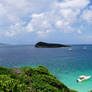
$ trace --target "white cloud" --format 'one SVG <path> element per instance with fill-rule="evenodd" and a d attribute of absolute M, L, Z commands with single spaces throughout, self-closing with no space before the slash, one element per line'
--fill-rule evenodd
<path fill-rule="evenodd" d="M 3 14 L 4 15 L 7 13 L 5 9 L 1 3 L 0 6 L 0 18 Z"/>
<path fill-rule="evenodd" d="M 86 9 L 83 13 L 81 17 L 81 18 L 87 22 L 88 24 L 92 24 L 92 9 Z"/>
<path fill-rule="evenodd" d="M 56 22 L 56 26 L 57 28 L 61 28 L 63 26 L 63 22 L 59 20 L 59 21 Z"/>
<path fill-rule="evenodd" d="M 87 35 L 85 38 L 85 39 L 88 44 L 92 43 L 92 35 Z"/>
<path fill-rule="evenodd" d="M 33 14 L 31 13 L 39 13 L 43 11 L 47 11 L 50 6 L 51 3 L 49 3 L 53 1 L 51 0 L 1 0 L 0 3 L 0 25 L 4 25 L 9 27 L 10 26 L 13 24 L 17 24 L 15 23 L 22 21 L 24 22 L 25 20 L 23 19 L 29 18 L 31 18 L 29 17 Z M 47 7 L 48 4 L 48 9 Z"/>
<path fill-rule="evenodd" d="M 8 31 L 4 34 L 9 37 L 14 37 L 16 34 L 16 32 L 14 31 Z"/>
<path fill-rule="evenodd" d="M 35 18 L 44 17 L 44 14 L 42 13 L 38 14 L 32 14 L 32 19 Z"/>
<path fill-rule="evenodd" d="M 32 19 L 29 23 L 26 28 L 27 30 L 27 32 L 34 32 L 42 37 L 43 34 L 44 36 L 45 38 L 45 34 L 46 36 L 50 31 L 51 30 L 52 30 L 52 27 L 50 23 L 49 22 L 47 15 L 43 14 L 45 13 L 42 13 L 38 14 L 32 14 Z M 51 32 L 52 32 L 53 31 L 51 31 Z"/>
<path fill-rule="evenodd" d="M 33 26 L 30 24 L 32 23 L 28 24 L 28 26 L 26 28 L 27 32 L 34 32 Z"/>
<path fill-rule="evenodd" d="M 22 32 L 24 32 L 24 29 L 26 28 L 23 27 L 24 23 L 17 23 L 15 24 L 10 26 L 9 30 L 5 32 L 5 35 L 8 37 L 13 37 L 17 35 Z"/>
<path fill-rule="evenodd" d="M 55 4 L 61 8 L 74 8 L 72 9 L 76 8 L 79 9 L 77 8 L 81 9 L 87 6 L 90 2 L 90 0 L 64 0 L 64 1 L 60 3 L 57 3 Z"/>
<path fill-rule="evenodd" d="M 4 25 L 7 29 L 8 30 L 4 31 L 6 36 L 11 37 L 13 37 L 22 33 L 23 32 L 33 32 L 39 36 L 42 37 L 43 34 L 43 38 L 44 37 L 55 31 L 59 32 L 58 31 L 58 30 L 65 33 L 70 33 L 75 31 L 72 25 L 80 21 L 79 15 L 81 14 L 81 10 L 85 9 L 90 2 L 90 0 L 64 0 L 60 2 L 59 2 L 56 0 L 1 0 L 0 3 L 0 25 Z M 87 21 L 88 22 L 92 22 L 92 13 L 91 9 L 85 11 L 82 16 L 82 19 Z M 81 30 L 78 30 L 79 35 L 81 32 Z"/>
<path fill-rule="evenodd" d="M 60 12 L 64 19 L 64 21 L 68 21 L 70 23 L 77 21 L 78 18 L 76 17 L 80 14 L 80 10 L 78 9 L 73 10 L 71 7 L 71 9 L 65 8 L 67 9 L 61 9 Z"/>
<path fill-rule="evenodd" d="M 29 32 L 33 32 L 33 30 L 37 32 L 37 31 L 41 30 L 40 31 L 40 33 L 44 33 L 46 32 L 41 32 L 41 31 L 48 30 L 56 30 L 52 28 L 56 27 L 56 29 L 60 30 L 62 32 L 69 33 L 74 31 L 74 30 L 71 25 L 77 21 L 79 20 L 77 20 L 78 18 L 77 17 L 80 13 L 80 9 L 65 8 L 61 8 L 54 4 L 53 4 L 51 9 L 50 10 L 50 11 L 45 12 L 36 14 L 32 14 L 32 18 L 30 22 L 27 27 L 31 28 L 29 30 Z M 57 3 L 56 1 L 55 3 Z"/>
<path fill-rule="evenodd" d="M 61 21 L 57 21 L 56 24 L 56 28 L 58 28 L 61 32 L 68 33 L 74 32 L 74 30 L 69 24 L 69 22 Z"/>
<path fill-rule="evenodd" d="M 78 34 L 82 34 L 81 30 L 80 29 L 76 32 L 78 32 Z"/>
<path fill-rule="evenodd" d="M 38 31 L 37 33 L 39 38 L 40 37 L 46 37 L 50 34 L 48 33 L 54 32 L 51 30 L 47 30 L 43 31 Z"/>
<path fill-rule="evenodd" d="M 70 33 L 74 32 L 73 26 L 72 28 L 70 25 L 65 26 L 64 24 L 64 26 L 61 30 L 65 33 Z"/>
<path fill-rule="evenodd" d="M 56 29 L 62 31 L 60 32 L 69 33 L 74 32 L 75 30 L 72 26 L 72 24 L 74 24 L 78 22 L 80 22 L 78 21 L 82 19 L 79 19 L 79 16 L 82 8 L 83 9 L 91 2 L 88 0 L 81 0 L 81 3 L 80 0 L 64 0 L 66 1 L 58 2 L 56 1 L 52 3 L 51 8 L 49 11 L 47 11 L 40 13 L 34 13 L 32 14 L 32 18 L 28 25 L 27 26 L 29 32 L 34 32 L 38 34 L 39 35 L 46 35 L 47 33 L 46 29 L 47 30 L 54 30 L 50 32 L 54 32 Z M 78 30 L 78 33 L 80 33 L 82 32 Z"/>

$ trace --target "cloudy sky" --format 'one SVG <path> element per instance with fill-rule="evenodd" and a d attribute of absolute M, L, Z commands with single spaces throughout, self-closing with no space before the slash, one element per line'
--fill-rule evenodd
<path fill-rule="evenodd" d="M 92 0 L 0 0 L 0 43 L 20 44 L 33 44 L 39 41 L 54 42 L 69 44 L 92 44 Z"/>

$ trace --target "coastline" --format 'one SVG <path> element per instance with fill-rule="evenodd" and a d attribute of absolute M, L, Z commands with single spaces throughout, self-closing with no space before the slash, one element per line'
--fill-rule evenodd
<path fill-rule="evenodd" d="M 30 67 L 14 68 L 10 69 L 12 68 L 7 68 L 0 66 L 0 91 L 8 92 L 12 91 L 10 92 L 22 92 L 20 91 L 25 92 L 32 92 L 30 91 L 35 92 L 78 92 L 76 91 L 70 89 L 61 82 L 54 76 L 48 71 L 48 69 L 43 66 L 39 66 L 36 68 Z M 7 82 L 7 86 L 6 84 Z"/>

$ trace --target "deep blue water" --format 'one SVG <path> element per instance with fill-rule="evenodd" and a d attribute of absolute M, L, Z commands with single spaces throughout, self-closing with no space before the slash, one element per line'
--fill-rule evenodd
<path fill-rule="evenodd" d="M 55 75 L 57 78 L 63 82 L 70 88 L 78 90 L 80 92 L 87 92 L 92 89 L 92 79 L 90 79 L 81 83 L 77 83 L 76 80 L 80 75 L 92 75 L 92 45 L 85 45 L 87 46 L 82 45 L 78 45 L 76 46 L 72 46 L 72 50 L 69 50 L 69 48 L 35 48 L 32 46 L 1 46 L 0 49 L 0 66 L 13 67 L 30 66 L 43 65 L 47 67 L 51 73 Z"/>

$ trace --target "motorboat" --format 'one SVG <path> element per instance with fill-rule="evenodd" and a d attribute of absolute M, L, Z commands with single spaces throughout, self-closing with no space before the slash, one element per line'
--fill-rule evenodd
<path fill-rule="evenodd" d="M 89 76 L 81 75 L 77 80 L 77 82 L 81 82 L 85 80 L 87 80 L 91 78 L 91 76 Z"/>
<path fill-rule="evenodd" d="M 88 48 L 85 46 L 82 48 L 85 50 Z"/>
<path fill-rule="evenodd" d="M 72 48 L 67 49 L 71 51 L 72 51 Z"/>

